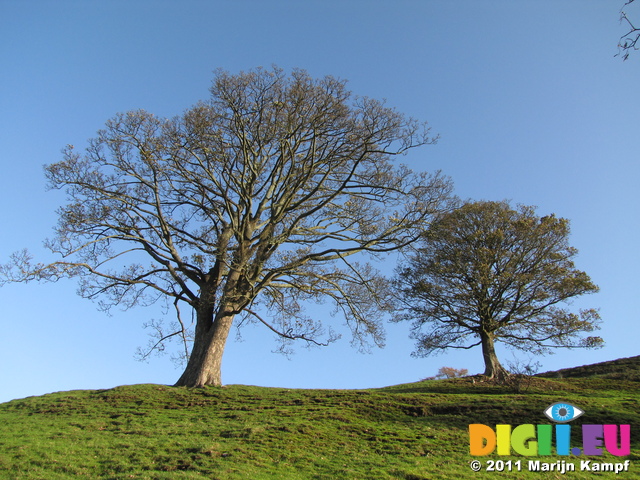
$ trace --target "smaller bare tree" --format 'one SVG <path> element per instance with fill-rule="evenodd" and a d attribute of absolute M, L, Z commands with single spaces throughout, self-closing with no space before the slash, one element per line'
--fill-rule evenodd
<path fill-rule="evenodd" d="M 496 354 L 495 343 L 500 342 L 514 348 L 534 353 L 543 353 L 554 347 L 599 347 L 603 342 L 600 337 L 579 338 L 579 334 L 597 329 L 600 319 L 597 311 L 593 309 L 572 313 L 558 305 L 581 295 L 596 292 L 598 288 L 585 272 L 576 269 L 572 260 L 578 251 L 568 245 L 569 221 L 552 216 L 537 217 L 534 207 L 522 206 L 515 210 L 506 202 L 477 202 L 466 204 L 436 221 L 427 229 L 415 251 L 399 269 L 395 280 L 405 312 L 396 319 L 413 321 L 412 337 L 417 340 L 416 356 L 424 356 L 450 348 L 468 349 L 481 344 L 487 377 L 501 379 L 508 375 Z"/>

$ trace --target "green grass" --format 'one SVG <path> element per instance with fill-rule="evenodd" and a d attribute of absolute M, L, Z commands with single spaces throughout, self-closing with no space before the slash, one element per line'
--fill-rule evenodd
<path fill-rule="evenodd" d="M 596 376 L 575 378 L 537 378 L 525 393 L 515 394 L 503 387 L 481 382 L 479 378 L 427 381 L 372 390 L 293 390 L 244 386 L 192 389 L 152 385 L 125 386 L 107 390 L 62 392 L 0 404 L 0 479 L 65 479 L 69 478 L 116 479 L 400 479 L 408 480 L 466 478 L 541 479 L 640 478 L 639 446 L 640 402 L 637 380 L 614 380 Z M 525 471 L 528 457 L 477 457 L 486 464 L 487 460 L 522 460 L 523 472 L 471 472 L 467 430 L 469 423 L 499 424 L 548 423 L 541 411 L 558 400 L 569 401 L 587 412 L 571 426 L 583 423 L 631 423 L 632 451 L 631 457 L 590 457 L 595 461 L 617 462 L 631 459 L 631 471 L 625 474 L 583 472 L 547 473 Z M 559 459 L 578 464 L 582 457 L 534 457 L 551 463 Z"/>
<path fill-rule="evenodd" d="M 614 380 L 631 380 L 640 381 L 640 355 L 635 357 L 621 358 L 616 360 L 576 367 L 563 369 L 556 371 L 539 374 L 540 377 L 557 378 L 574 378 L 595 377 Z"/>

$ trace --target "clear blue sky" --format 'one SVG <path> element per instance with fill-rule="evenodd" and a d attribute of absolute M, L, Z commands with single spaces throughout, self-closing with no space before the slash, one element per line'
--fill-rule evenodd
<path fill-rule="evenodd" d="M 302 67 L 315 76 L 332 75 L 347 79 L 354 93 L 383 99 L 404 113 L 428 121 L 441 136 L 439 144 L 416 150 L 404 160 L 418 170 L 441 169 L 454 179 L 457 195 L 476 199 L 505 200 L 539 206 L 539 214 L 555 213 L 572 221 L 571 243 L 581 251 L 576 263 L 601 287 L 601 293 L 579 300 L 574 306 L 601 307 L 605 348 L 595 351 L 564 351 L 539 359 L 545 370 L 574 366 L 638 354 L 638 317 L 640 138 L 638 133 L 640 98 L 640 51 L 626 62 L 614 57 L 618 39 L 625 29 L 618 21 L 622 1 L 573 0 L 343 1 L 70 1 L 0 0 L 0 206 L 0 260 L 3 264 L 11 253 L 26 246 L 42 261 L 53 260 L 40 242 L 50 234 L 64 194 L 46 191 L 42 165 L 60 160 L 60 149 L 68 143 L 80 148 L 116 113 L 139 108 L 170 117 L 207 97 L 213 69 L 221 67 L 232 72 L 276 64 L 286 69 Z M 141 323 L 164 315 L 160 308 L 140 308 L 106 317 L 94 304 L 77 296 L 72 280 L 53 284 L 8 285 L 0 289 L 0 401 L 61 390 L 110 387 L 136 383 L 174 383 L 181 372 L 166 358 L 153 358 L 148 364 L 135 361 L 132 354 L 149 339 Z M 270 352 L 277 347 L 269 332 L 256 326 L 244 331 L 242 343 L 231 337 L 223 364 L 223 382 L 288 387 L 348 388 L 375 387 L 419 380 L 447 365 L 482 372 L 481 351 L 474 350 L 421 359 L 412 358 L 408 325 L 388 325 L 387 348 L 363 355 L 350 347 L 348 336 L 326 349 L 300 349 L 289 359 Z M 640 7 L 629 10 L 640 22 Z M 514 360 L 510 352 L 501 352 L 504 361 Z"/>

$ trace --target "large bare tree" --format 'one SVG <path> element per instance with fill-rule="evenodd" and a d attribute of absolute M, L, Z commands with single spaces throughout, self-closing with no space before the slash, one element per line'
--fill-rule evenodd
<path fill-rule="evenodd" d="M 569 245 L 569 221 L 551 215 L 538 218 L 533 207 L 523 206 L 513 210 L 507 202 L 470 202 L 433 222 L 404 264 L 399 267 L 396 282 L 406 313 L 398 316 L 397 320 L 407 319 L 413 321 L 412 337 L 417 340 L 416 356 L 424 356 L 450 348 L 468 349 L 481 345 L 486 376 L 502 379 L 508 374 L 499 361 L 495 349 L 496 342 L 533 353 L 543 353 L 554 347 L 599 347 L 603 339 L 593 336 L 581 337 L 582 333 L 597 330 L 600 319 L 597 310 L 589 309 L 574 313 L 560 306 L 581 295 L 597 292 L 598 288 L 586 273 L 575 268 L 573 260 L 578 251 Z"/>
<path fill-rule="evenodd" d="M 188 386 L 220 385 L 223 349 L 234 320 L 260 322 L 286 342 L 297 339 L 324 345 L 336 337 L 320 319 L 305 315 L 304 302 L 330 299 L 344 316 L 355 341 L 383 344 L 382 315 L 389 307 L 387 282 L 366 260 L 366 253 L 374 256 L 398 249 L 413 242 L 435 212 L 439 211 L 452 189 L 449 180 L 438 174 L 415 173 L 391 162 L 395 156 L 434 141 L 426 124 L 407 117 L 375 100 L 351 95 L 343 81 L 330 77 L 315 80 L 302 70 L 295 70 L 288 76 L 275 67 L 236 74 L 217 71 L 209 98 L 174 119 L 163 119 L 141 110 L 115 115 L 81 153 L 71 146 L 65 148 L 63 160 L 45 167 L 51 188 L 67 190 L 68 203 L 59 210 L 59 221 L 53 238 L 45 245 L 61 258 L 48 264 L 34 264 L 28 251 L 18 252 L 2 270 L 4 281 L 57 280 L 64 277 L 78 277 L 82 297 L 99 300 L 101 307 L 147 305 L 164 298 L 175 304 L 179 322 L 176 332 L 160 333 L 159 341 L 187 335 L 188 327 L 179 314 L 179 305 L 186 304 L 194 311 L 195 326 L 186 369 L 176 384 Z"/>

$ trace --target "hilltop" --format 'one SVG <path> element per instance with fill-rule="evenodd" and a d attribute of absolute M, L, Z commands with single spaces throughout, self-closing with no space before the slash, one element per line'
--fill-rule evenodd
<path fill-rule="evenodd" d="M 470 478 L 469 462 L 475 458 L 468 454 L 468 425 L 472 423 L 497 424 L 548 423 L 541 411 L 560 399 L 579 405 L 586 413 L 573 423 L 632 423 L 632 465 L 637 479 L 639 434 L 634 428 L 640 423 L 640 403 L 637 380 L 605 378 L 624 365 L 637 370 L 637 356 L 633 362 L 623 359 L 595 368 L 596 376 L 570 376 L 537 378 L 524 395 L 473 377 L 445 380 L 433 380 L 369 390 L 311 390 L 272 388 L 233 385 L 221 388 L 186 389 L 157 385 L 122 386 L 111 389 L 62 392 L 8 402 L 0 405 L 0 479 L 63 479 L 81 477 L 96 479 L 327 479 L 402 479 L 409 480 Z M 557 474 L 524 471 L 499 478 L 520 479 L 558 479 Z M 570 479 L 594 478 L 590 472 L 572 472 Z M 495 478 L 498 473 L 481 471 L 472 478 Z M 618 457 L 597 457 L 596 460 L 617 461 Z M 606 472 L 598 478 L 620 478 Z M 515 461 L 524 457 L 495 457 Z M 541 457 L 554 463 L 559 457 Z"/>
<path fill-rule="evenodd" d="M 640 356 L 630 357 L 570 368 L 561 369 L 556 371 L 545 372 L 537 375 L 538 376 L 548 378 L 578 378 L 595 377 L 615 380 L 622 379 L 640 381 Z"/>

